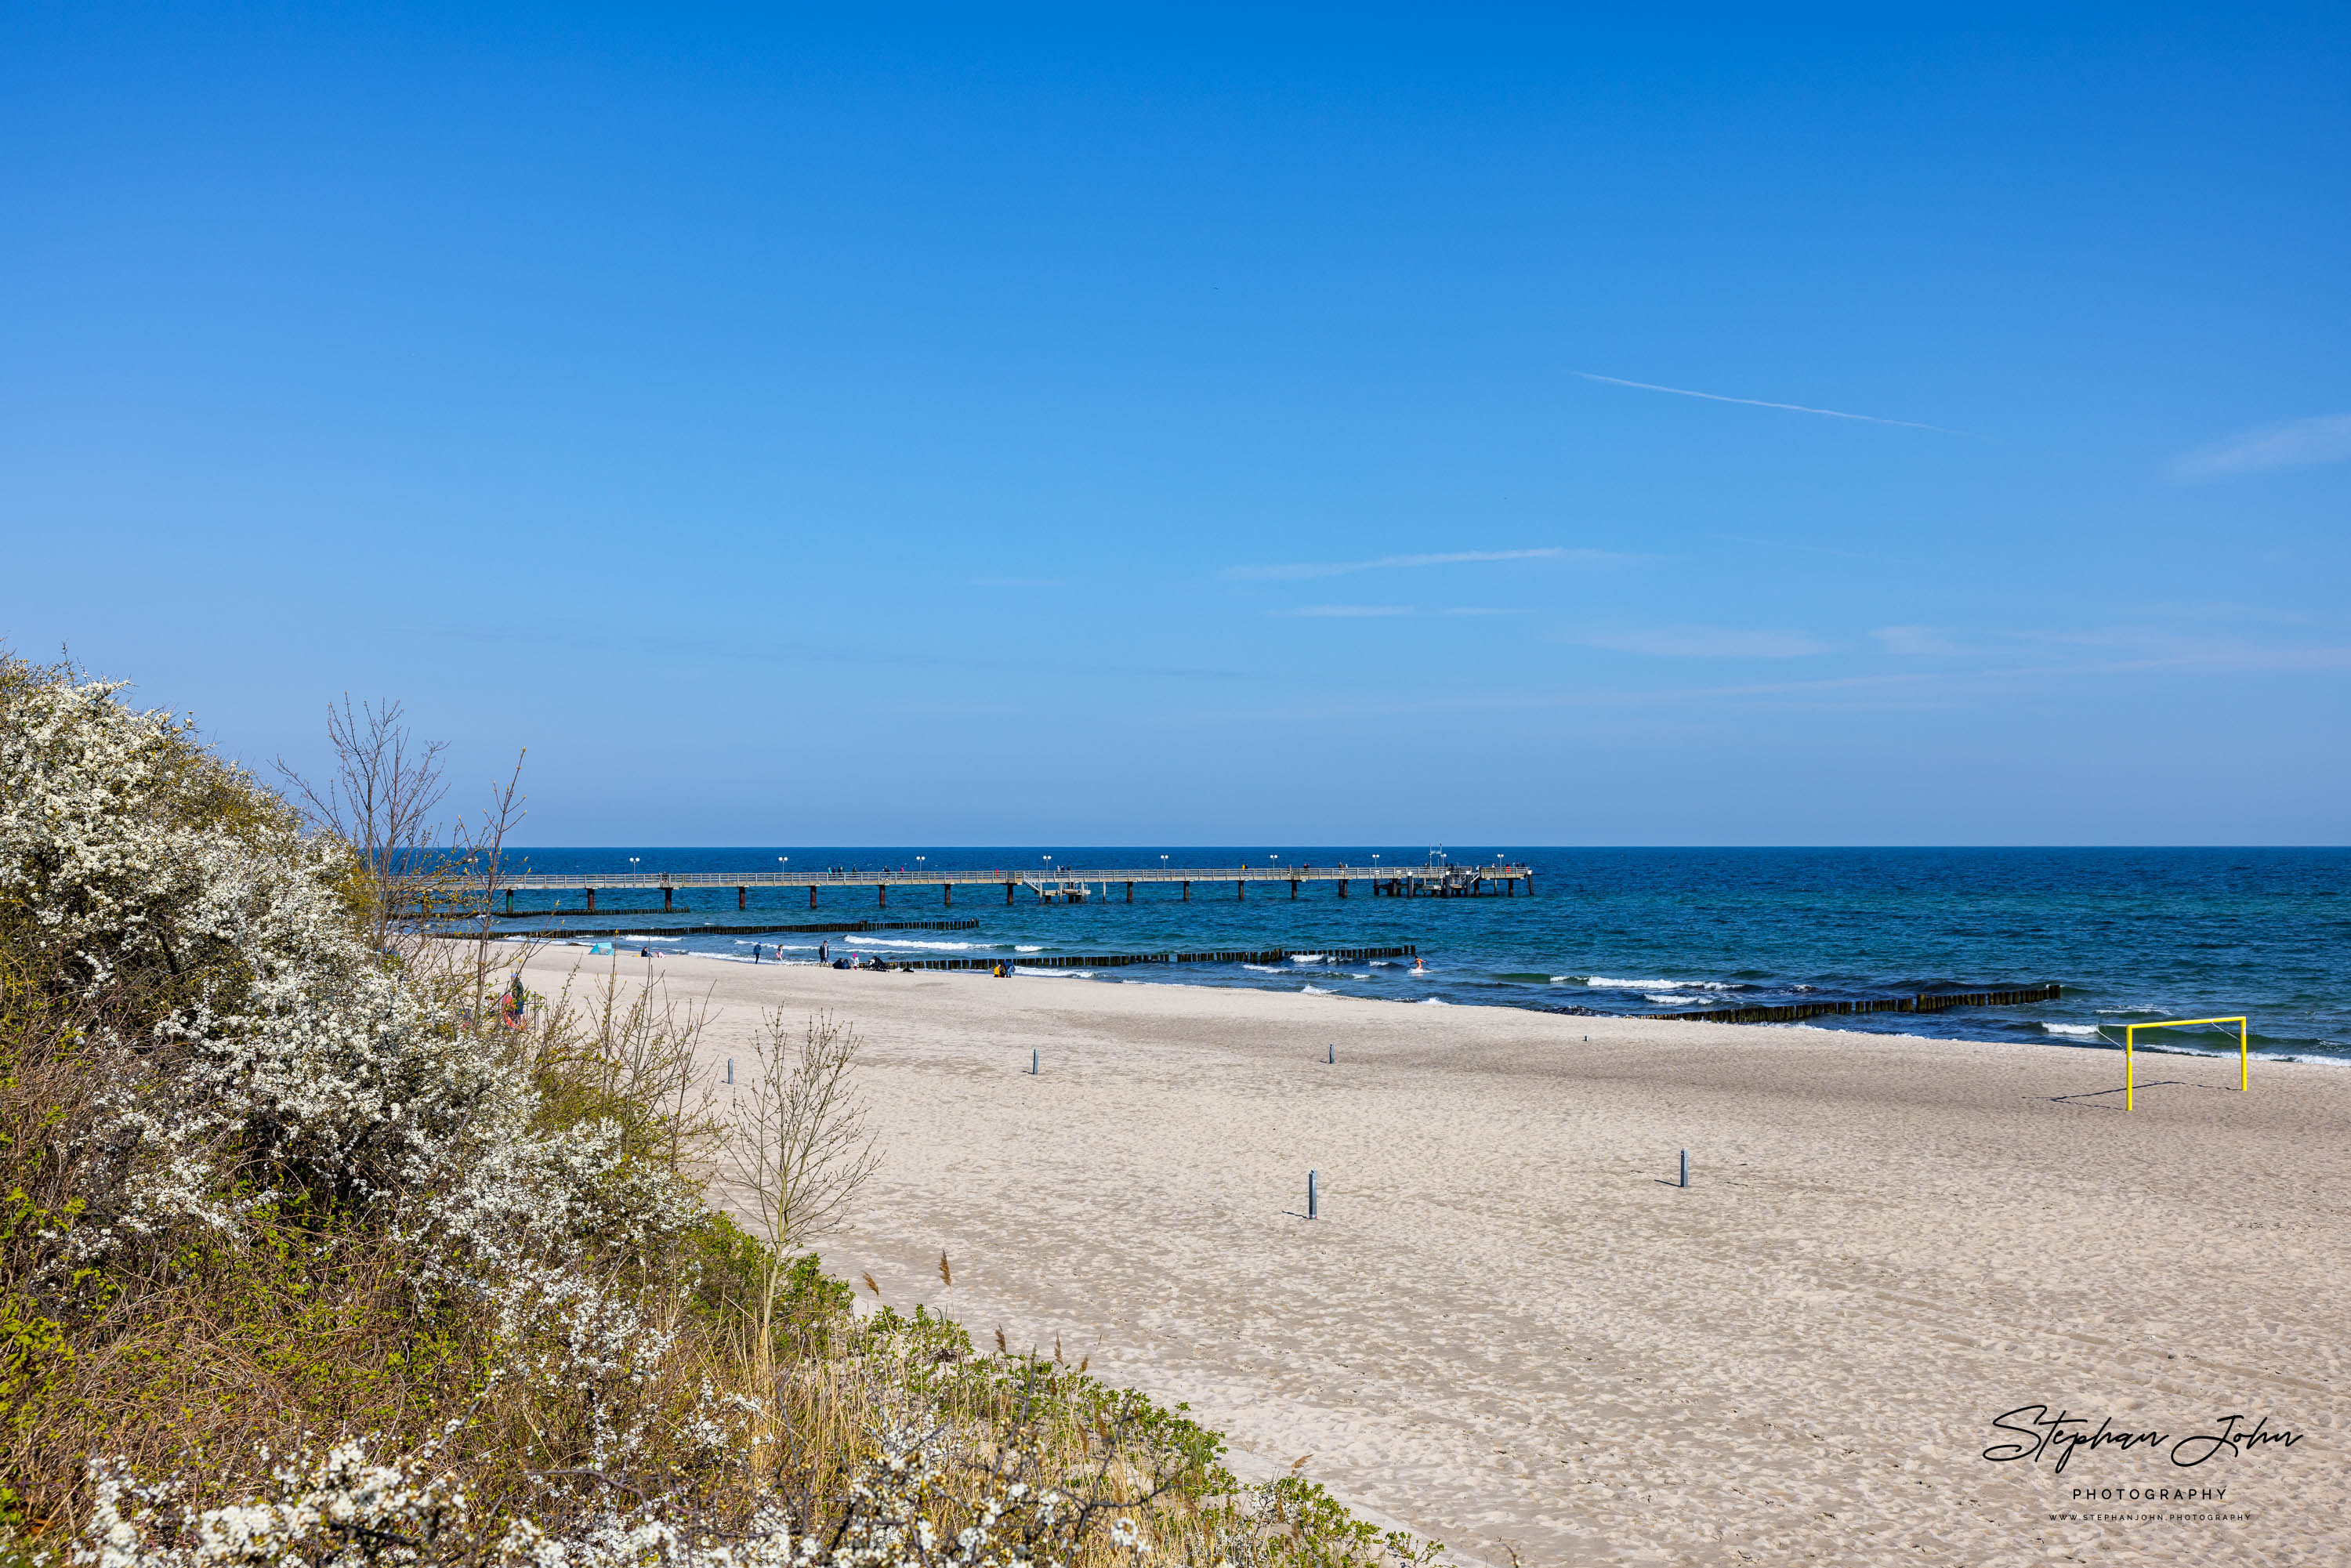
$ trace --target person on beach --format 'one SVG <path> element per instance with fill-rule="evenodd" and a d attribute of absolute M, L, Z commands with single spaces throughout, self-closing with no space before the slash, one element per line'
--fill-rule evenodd
<path fill-rule="evenodd" d="M 820 963 L 829 962 L 829 939 L 820 940 Z"/>

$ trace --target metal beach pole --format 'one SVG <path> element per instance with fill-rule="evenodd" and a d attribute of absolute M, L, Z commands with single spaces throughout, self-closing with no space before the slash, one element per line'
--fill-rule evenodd
<path fill-rule="evenodd" d="M 1688 1159 L 1687 1153 L 1686 1149 L 1680 1151 L 1679 1186 L 1686 1189 L 1688 1186 Z"/>
<path fill-rule="evenodd" d="M 1310 1169 L 1307 1188 L 1307 1218 L 1311 1220 L 1317 1218 L 1319 1209 L 1318 1174 L 1314 1169 Z"/>

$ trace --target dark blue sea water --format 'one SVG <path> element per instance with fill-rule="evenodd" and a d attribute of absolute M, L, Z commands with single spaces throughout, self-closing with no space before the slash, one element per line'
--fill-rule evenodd
<path fill-rule="evenodd" d="M 1498 852 L 1537 868 L 1535 897 L 1452 899 L 1338 898 L 1329 883 L 1307 883 L 1298 898 L 1259 884 L 1241 902 L 1230 883 L 1195 883 L 1191 903 L 1149 883 L 1084 904 L 1004 904 L 1000 890 L 961 888 L 950 911 L 936 889 L 893 889 L 884 912 L 871 884 L 827 886 L 812 916 L 802 889 L 754 890 L 747 917 L 726 888 L 684 895 L 691 909 L 664 917 L 659 894 L 599 893 L 599 922 L 623 921 L 664 947 L 746 959 L 753 941 L 787 961 L 814 962 L 818 934 L 742 936 L 694 933 L 703 921 L 977 917 L 977 929 L 846 936 L 835 952 L 975 956 L 1416 944 L 1428 967 L 1317 962 L 1050 973 L 1065 982 L 1216 984 L 1443 1003 L 1635 1013 L 1902 994 L 1952 985 L 1976 988 L 2062 982 L 2062 1000 L 2026 1007 L 1822 1017 L 1817 1027 L 2099 1047 L 2131 1021 L 2247 1013 L 2258 1051 L 2351 1062 L 2351 849 L 1593 850 L 1451 845 L 1454 863 L 1490 862 Z M 534 872 L 695 872 L 844 868 L 1017 868 L 1082 876 L 1087 868 L 1289 863 L 1407 866 L 1429 858 L 1426 846 L 844 848 L 773 847 L 695 849 L 536 849 L 513 855 Z M 2155 1048 L 2234 1051 L 2234 1032 L 2168 1031 Z M 580 894 L 566 894 L 564 914 L 582 914 Z M 519 906 L 547 908 L 559 895 L 541 894 Z"/>

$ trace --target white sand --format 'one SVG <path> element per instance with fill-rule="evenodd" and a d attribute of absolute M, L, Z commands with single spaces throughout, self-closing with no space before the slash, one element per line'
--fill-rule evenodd
<path fill-rule="evenodd" d="M 2142 1054 L 2137 1111 L 2121 1112 L 2119 1053 L 1786 1029 L 1656 1023 L 1159 984 L 869 974 L 682 958 L 658 961 L 673 990 L 715 995 L 714 1072 L 761 1004 L 852 1018 L 870 1043 L 863 1073 L 888 1154 L 851 1228 L 822 1249 L 831 1272 L 872 1270 L 893 1303 L 942 1306 L 987 1340 L 1088 1355 L 1096 1373 L 1189 1406 L 1262 1464 L 1293 1460 L 1343 1498 L 1489 1560 L 1564 1563 L 2351 1562 L 2343 1420 L 2351 1071 L 2257 1061 L 2252 1094 L 2234 1093 L 2235 1061 Z M 2080 1452 L 2067 1468 L 1982 1459 L 1999 1414 L 2035 1403 L 2181 1437 L 2235 1413 L 2307 1434 L 2300 1443 L 2183 1469 L 2148 1450 Z M 2075 1487 L 2227 1488 L 2224 1503 L 2074 1500 Z M 2250 1519 L 2051 1521 L 2079 1510 L 2129 1516 L 2220 1511 Z M 552 992 L 578 950 L 542 954 L 532 983 Z M 1301 1219 L 1307 1167 L 1322 1171 L 1322 1218 Z M 1691 1188 L 1668 1186 L 1679 1147 L 1691 1150 Z M 942 1249 L 955 1262 L 951 1295 L 935 1271 Z"/>

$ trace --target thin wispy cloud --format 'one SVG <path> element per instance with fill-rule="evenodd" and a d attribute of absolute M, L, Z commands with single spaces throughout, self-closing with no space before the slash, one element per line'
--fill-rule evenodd
<path fill-rule="evenodd" d="M 1948 655 L 1963 653 L 1970 651 L 1934 628 L 1918 625 L 1895 625 L 1875 629 L 1869 634 L 1887 653 L 1901 655 Z"/>
<path fill-rule="evenodd" d="M 1578 371 L 1570 373 L 1591 382 L 1722 402 L 1801 413 L 1825 417 L 1973 437 L 1978 434 L 1933 424 L 1792 403 L 1734 396 L 1645 382 Z"/>
<path fill-rule="evenodd" d="M 2304 419 L 2253 431 L 2175 458 L 2167 469 L 2173 479 L 2193 482 L 2351 459 L 2351 413 Z"/>
<path fill-rule="evenodd" d="M 1613 651 L 1674 658 L 1786 658 L 1809 656 L 1829 652 L 1831 646 L 1806 633 L 1690 625 L 1676 625 L 1646 628 L 1579 630 L 1560 633 L 1552 640 Z"/>
<path fill-rule="evenodd" d="M 1415 612 L 1412 606 L 1323 604 L 1264 612 L 1267 616 L 1276 618 L 1353 618 L 1405 616 Z"/>
<path fill-rule="evenodd" d="M 1228 567 L 1218 573 L 1221 580 L 1297 580 L 1332 577 L 1380 570 L 1422 568 L 1447 565 L 1541 559 L 1557 559 L 1593 562 L 1625 560 L 1635 558 L 1604 551 L 1546 547 L 1522 549 L 1467 551 L 1390 556 L 1357 561 L 1299 563 Z"/>

